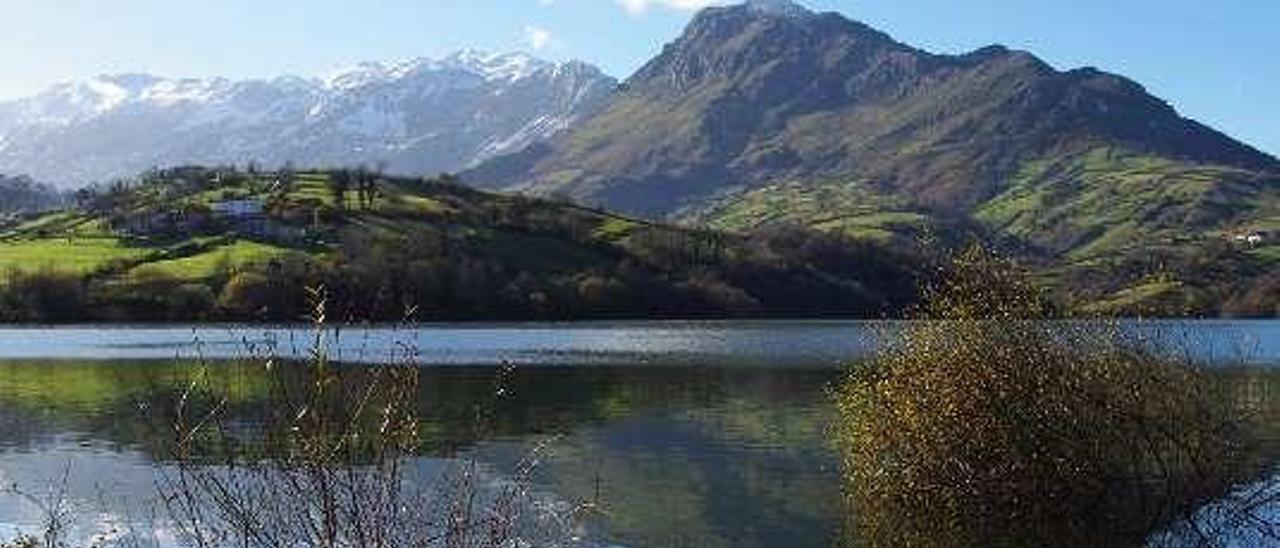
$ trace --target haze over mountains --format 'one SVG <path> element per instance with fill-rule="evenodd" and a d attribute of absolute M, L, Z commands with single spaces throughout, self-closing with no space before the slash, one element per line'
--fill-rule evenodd
<path fill-rule="evenodd" d="M 283 77 L 268 81 L 233 81 L 225 79 L 168 79 L 144 74 L 104 76 L 57 86 L 35 97 L 0 104 L 0 173 L 18 173 L 66 186 L 130 175 L 154 166 L 259 162 L 268 166 L 290 162 L 310 166 L 382 165 L 396 173 L 428 173 L 457 170 L 496 155 L 517 151 L 532 142 L 553 135 L 600 104 L 614 88 L 616 82 L 592 66 L 580 62 L 552 63 L 521 54 L 497 55 L 466 51 L 441 59 L 420 59 L 394 64 L 365 63 L 321 79 Z"/>
<path fill-rule="evenodd" d="M 26 176 L 9 177 L 0 173 L 0 214 L 29 212 L 40 211 L 58 206 L 63 203 L 63 195 L 51 187 L 37 182 Z"/>

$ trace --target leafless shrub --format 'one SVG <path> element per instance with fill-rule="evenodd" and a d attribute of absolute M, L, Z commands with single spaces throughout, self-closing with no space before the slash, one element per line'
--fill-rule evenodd
<path fill-rule="evenodd" d="M 492 482 L 476 462 L 468 461 L 441 472 L 424 471 L 416 465 L 422 438 L 415 410 L 419 373 L 413 350 L 405 346 L 393 361 L 351 376 L 329 359 L 323 293 L 315 292 L 314 339 L 304 368 L 288 367 L 267 358 L 263 363 L 268 378 L 269 406 L 256 421 L 237 420 L 228 410 L 231 398 L 211 385 L 193 382 L 172 407 L 171 466 L 163 467 L 160 490 L 185 544 L 198 547 L 239 546 L 268 547 L 487 547 L 523 545 L 526 535 L 543 535 L 550 544 L 559 544 L 564 531 L 539 529 L 546 517 L 536 512 L 536 497 L 527 481 L 538 456 L 534 452 L 509 481 Z"/>
<path fill-rule="evenodd" d="M 834 395 L 841 414 L 835 432 L 842 454 L 850 507 L 850 533 L 857 543 L 881 546 L 1093 546 L 1142 545 L 1154 531 L 1177 529 L 1176 523 L 1207 539 L 1194 518 L 1196 509 L 1260 478 L 1275 460 L 1260 454 L 1252 436 L 1257 425 L 1222 393 L 1222 387 L 1185 357 L 1165 350 L 1145 336 L 1108 321 L 1044 322 L 1053 314 L 1018 271 L 974 247 L 956 258 L 944 279 L 932 289 L 918 319 L 886 334 L 877 357 L 853 368 Z"/>
<path fill-rule="evenodd" d="M 68 472 L 64 470 L 62 481 L 51 484 L 45 493 L 30 492 L 15 484 L 0 488 L 0 497 L 8 497 L 15 498 L 35 508 L 42 519 L 39 529 L 39 536 L 24 534 L 9 542 L 0 541 L 0 548 L 62 548 L 67 546 L 65 536 L 72 516 L 72 512 L 66 494 L 66 477 Z"/>

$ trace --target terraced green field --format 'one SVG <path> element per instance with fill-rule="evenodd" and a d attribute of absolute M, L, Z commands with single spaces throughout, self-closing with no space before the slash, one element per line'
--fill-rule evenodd
<path fill-rule="evenodd" d="M 175 259 L 163 260 L 145 264 L 135 269 L 161 273 L 181 280 L 200 280 L 208 278 L 217 273 L 218 269 L 224 266 L 231 268 L 250 264 L 263 263 L 296 250 L 269 244 L 243 240 L 239 240 L 226 244 L 217 246 L 197 254 Z"/>
<path fill-rule="evenodd" d="M 12 239 L 0 243 L 0 272 L 19 271 L 50 270 L 79 274 L 85 274 L 105 267 L 115 262 L 140 260 L 155 252 L 154 249 L 128 245 L 120 239 L 104 236 L 89 237 L 72 235 L 68 236 L 60 236 L 32 239 Z"/>
<path fill-rule="evenodd" d="M 1276 182 L 1244 170 L 1192 164 L 1108 148 L 1099 148 L 1075 155 L 1027 163 L 1003 193 L 979 206 L 975 216 L 999 230 L 1076 259 L 1133 250 L 1152 245 L 1179 245 L 1221 237 L 1226 226 L 1250 227 L 1264 223 L 1276 206 Z"/>
<path fill-rule="evenodd" d="M 916 207 L 911 197 L 867 183 L 849 181 L 784 183 L 728 194 L 710 206 L 685 214 L 686 219 L 737 232 L 788 222 L 857 237 L 883 241 L 912 241 L 927 233 L 953 244 L 969 238 L 998 238 L 1025 251 L 1028 264 L 1035 265 L 1036 278 L 1087 313 L 1175 309 L 1211 306 L 1270 272 L 1280 272 L 1280 247 L 1275 239 L 1280 231 L 1280 174 L 1268 174 L 1154 156 L 1110 147 L 1101 147 L 1025 163 L 1010 180 L 998 186 L 996 195 L 970 208 L 963 206 L 952 213 L 972 224 L 944 224 L 934 209 Z M 1262 245 L 1243 245 L 1234 236 L 1259 232 L 1270 235 Z"/>
<path fill-rule="evenodd" d="M 185 167 L 147 172 L 131 182 L 79 196 L 76 207 L 10 223 L 0 230 L 0 269 L 27 270 L 59 269 L 76 277 L 39 272 L 0 278 L 0 322 L 132 321 L 296 321 L 312 311 L 310 288 L 327 288 L 335 310 L 363 321 L 399 321 L 412 314 L 441 319 L 548 319 L 777 314 L 881 314 L 916 298 L 914 256 L 878 255 L 875 249 L 814 233 L 781 233 L 748 239 L 629 217 L 561 201 L 485 192 L 458 185 L 454 179 L 388 177 L 361 171 L 334 171 L 352 182 L 340 198 L 328 173 L 250 173 L 218 168 Z M 246 199 L 260 203 L 253 213 L 237 217 L 224 212 L 218 201 Z M 876 212 L 867 222 L 877 226 L 911 219 L 892 212 Z M 821 247 L 823 260 L 800 249 Z M 844 267 L 866 263 L 864 270 Z"/>
<path fill-rule="evenodd" d="M 157 241 L 135 237 L 122 230 L 110 229 L 105 219 L 74 209 L 45 214 L 0 231 L 0 272 L 49 270 L 82 275 L 98 273 L 117 276 L 142 269 L 166 274 L 181 279 L 197 279 L 209 276 L 220 262 L 238 266 L 271 258 L 288 250 L 277 246 L 239 239 L 231 235 L 180 235 L 173 241 Z M 216 200 L 253 197 L 267 199 L 263 192 L 255 192 L 246 185 L 242 187 L 217 189 L 194 193 L 172 202 L 174 208 L 209 205 Z M 138 191 L 139 200 L 156 199 L 144 191 Z M 299 185 L 302 193 L 317 191 L 311 186 Z M 141 205 L 135 203 L 125 211 L 137 210 Z M 323 189 L 323 180 L 313 183 Z"/>
<path fill-rule="evenodd" d="M 828 231 L 844 233 L 856 237 L 886 241 L 897 235 L 908 236 L 917 234 L 929 224 L 929 219 L 925 213 L 910 206 L 906 200 L 876 191 L 866 184 L 854 182 L 828 182 L 816 184 L 785 183 L 749 190 L 720 201 L 706 210 L 691 213 L 689 217 L 696 217 L 706 222 L 711 228 L 734 231 L 742 231 L 783 224 L 805 225 Z"/>
<path fill-rule="evenodd" d="M 50 270 L 83 275 L 101 271 L 106 274 L 121 275 L 134 272 L 160 273 L 184 280 L 205 279 L 223 265 L 233 268 L 267 261 L 293 251 L 310 253 L 316 250 L 306 246 L 292 247 L 246 239 L 230 233 L 219 235 L 179 235 L 175 241 L 160 242 L 131 237 L 123 231 L 109 229 L 105 219 L 75 210 L 64 210 L 42 215 L 0 231 L 0 272 Z M 273 199 L 266 182 L 250 179 L 242 184 L 210 189 L 166 200 L 172 208 L 208 207 L 217 200 L 258 198 L 265 203 Z M 443 214 L 449 211 L 448 206 L 428 197 L 396 194 L 391 199 L 383 200 L 381 207 L 352 218 L 355 223 L 376 223 L 383 216 L 403 217 L 428 213 Z M 334 198 L 327 185 L 327 173 L 300 173 L 291 191 L 273 197 L 288 205 L 307 204 L 334 205 Z M 145 211 L 150 201 L 161 202 L 162 189 L 145 188 L 134 192 L 135 202 L 124 211 Z M 348 192 L 347 202 L 356 203 L 355 192 Z"/>

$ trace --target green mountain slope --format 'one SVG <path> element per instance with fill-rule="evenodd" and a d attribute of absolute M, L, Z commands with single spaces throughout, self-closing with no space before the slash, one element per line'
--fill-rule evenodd
<path fill-rule="evenodd" d="M 1026 239 L 1054 253 L 1064 253 L 1074 259 L 1126 252 L 1147 245 L 1177 245 L 1225 237 L 1231 230 L 1242 232 L 1280 227 L 1280 177 L 1231 167 L 1191 163 L 1107 148 L 1096 149 L 1027 163 L 1002 193 L 979 205 L 975 216 L 1001 230 Z"/>
<path fill-rule="evenodd" d="M 1060 72 L 1029 53 L 994 46 L 963 55 L 937 55 L 917 49 L 840 15 L 769 9 L 750 2 L 702 11 L 679 37 L 625 83 L 609 104 L 555 140 L 463 173 L 467 182 L 543 195 L 559 195 L 649 216 L 667 216 L 733 231 L 790 222 L 884 240 L 894 234 L 912 239 L 924 229 L 956 241 L 972 235 L 1014 244 L 1066 298 L 1094 311 L 1179 313 L 1217 312 L 1230 295 L 1265 287 L 1275 264 L 1277 189 L 1280 185 L 1280 161 L 1181 115 L 1132 80 L 1088 68 Z M 1145 279 L 1166 274 L 1175 277 L 1176 302 L 1126 298 L 1153 286 Z M 1191 266 L 1205 259 L 1229 269 L 1219 275 Z M 1239 245 L 1240 236 L 1261 235 L 1262 242 Z M 1102 301 L 1122 304 L 1099 308 Z"/>
<path fill-rule="evenodd" d="M 789 181 L 868 180 L 934 208 L 967 209 L 1002 192 L 1028 162 L 1082 153 L 1103 145 L 1176 160 L 1258 170 L 1280 170 L 1277 160 L 1177 114 L 1171 107 L 1128 79 L 1090 69 L 1059 72 L 1028 53 L 992 47 L 961 56 L 935 55 L 897 42 L 880 32 L 837 15 L 768 10 L 750 4 L 704 10 L 673 43 L 628 80 L 607 106 L 554 141 L 463 174 L 470 182 L 546 194 L 561 194 L 623 210 L 662 215 L 684 206 L 705 204 L 723 190 Z"/>
<path fill-rule="evenodd" d="M 132 182 L 78 194 L 76 207 L 14 221 L 0 231 L 0 318 L 8 321 L 219 320 L 300 320 L 309 310 L 309 288 L 325 287 L 331 316 L 360 320 L 569 318 L 834 315 L 875 316 L 892 313 L 912 301 L 922 267 L 909 255 L 814 232 L 779 230 L 747 237 L 664 225 L 568 204 L 477 191 L 444 179 L 404 179 L 356 171 L 252 173 L 224 169 L 182 168 L 149 173 Z"/>
<path fill-rule="evenodd" d="M 704 208 L 685 212 L 682 218 L 695 219 L 719 230 L 749 231 L 779 223 L 794 223 L 905 246 L 925 236 L 953 246 L 970 239 L 1000 242 L 1034 268 L 1046 286 L 1077 312 L 1158 315 L 1222 314 L 1280 316 L 1280 179 L 1237 168 L 1181 162 L 1101 147 L 1085 153 L 1029 163 L 1004 192 L 974 207 L 972 217 L 949 217 L 937 211 L 913 206 L 906 198 L 875 189 L 866 183 L 775 184 L 727 196 Z"/>

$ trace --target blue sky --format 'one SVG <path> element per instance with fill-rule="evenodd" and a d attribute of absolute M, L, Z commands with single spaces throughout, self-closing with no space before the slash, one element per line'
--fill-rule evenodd
<path fill-rule="evenodd" d="M 270 77 L 283 73 L 318 76 L 354 62 L 440 55 L 466 47 L 497 51 L 522 50 L 553 59 L 578 58 L 597 64 L 615 76 L 625 77 L 677 35 L 696 7 L 715 2 L 700 0 L 5 0 L 0 8 L 0 99 L 30 94 L 59 81 L 102 73 L 147 72 L 170 76 Z M 905 42 L 936 52 L 962 52 L 996 42 L 1034 52 L 1059 68 L 1093 66 L 1130 76 L 1173 104 L 1185 115 L 1200 120 L 1273 154 L 1280 154 L 1280 99 L 1280 2 L 1271 0 L 801 0 L 803 4 L 821 11 L 838 11 L 879 28 Z"/>

